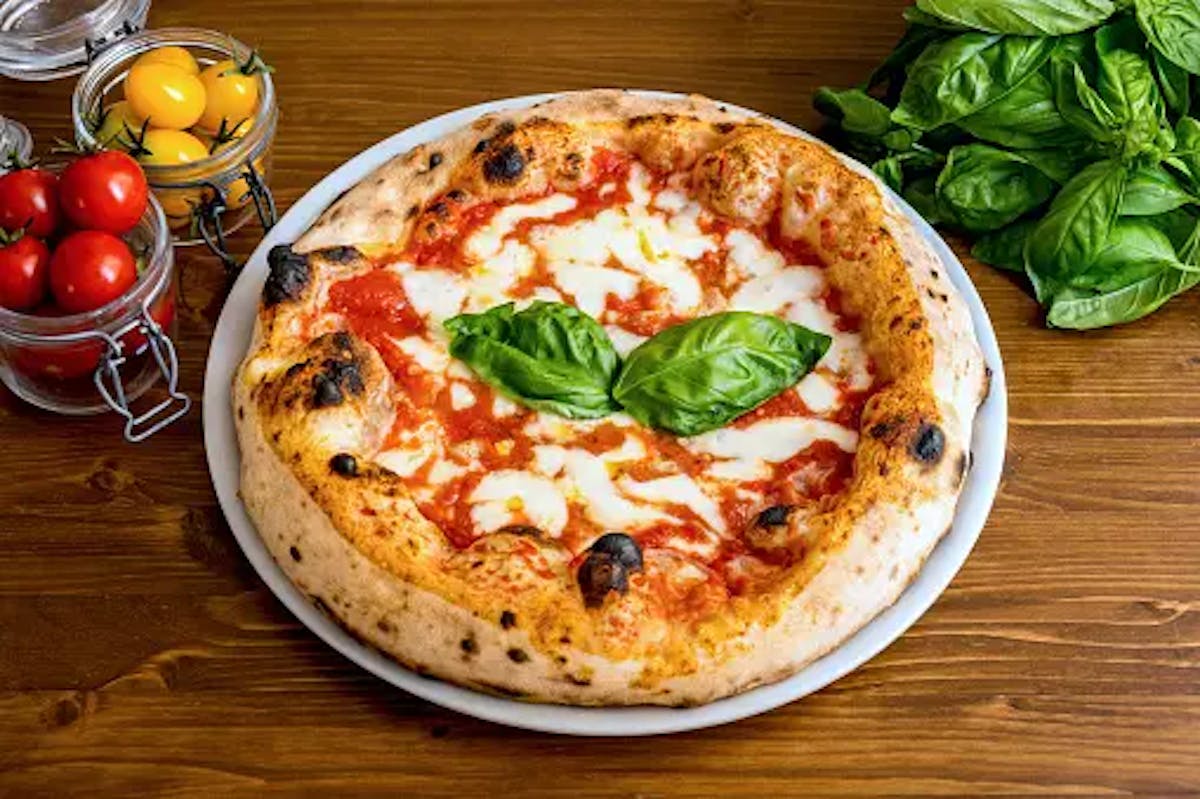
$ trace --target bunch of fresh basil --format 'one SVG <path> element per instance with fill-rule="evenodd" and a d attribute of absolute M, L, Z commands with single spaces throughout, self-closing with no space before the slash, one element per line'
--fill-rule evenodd
<path fill-rule="evenodd" d="M 451 337 L 450 352 L 503 394 L 525 405 L 571 418 L 598 418 L 621 409 L 645 424 L 688 437 L 720 427 L 797 383 L 823 356 L 831 344 L 830 337 L 775 317 L 747 312 L 724 312 L 670 327 L 636 347 L 622 364 L 604 328 L 579 309 L 560 303 L 538 301 L 518 312 L 510 302 L 479 314 L 462 314 L 444 323 Z"/>
<path fill-rule="evenodd" d="M 874 171 L 932 223 L 957 228 L 977 237 L 972 253 L 987 264 L 1026 274 L 1050 326 L 1085 330 L 1139 319 L 1200 281 L 1200 122 L 1190 116 L 1200 73 L 1200 0 L 921 0 L 904 12 L 909 27 L 894 51 L 861 87 L 845 90 L 819 89 L 815 107 L 836 122 L 831 139 L 848 153 L 873 165 Z"/>

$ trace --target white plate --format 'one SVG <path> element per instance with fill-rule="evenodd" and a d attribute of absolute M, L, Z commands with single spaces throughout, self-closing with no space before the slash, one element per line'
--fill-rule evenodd
<path fill-rule="evenodd" d="M 420 677 L 351 637 L 305 599 L 274 562 L 238 497 L 240 461 L 230 398 L 231 379 L 247 349 L 267 268 L 266 253 L 272 245 L 295 241 L 333 200 L 391 157 L 461 127 L 485 113 L 523 107 L 555 97 L 548 94 L 500 100 L 456 111 L 416 125 L 368 149 L 324 178 L 289 210 L 256 249 L 229 296 L 214 334 L 207 368 L 203 408 L 206 451 L 216 492 L 239 545 L 266 584 L 299 620 L 336 650 L 377 676 L 428 701 L 476 717 L 521 728 L 576 735 L 649 735 L 705 728 L 745 718 L 784 705 L 828 685 L 876 655 L 909 628 L 937 599 L 967 558 L 984 525 L 998 487 L 1007 434 L 1007 399 L 1004 373 L 995 336 L 987 313 L 965 270 L 942 239 L 907 205 L 900 203 L 943 260 L 955 286 L 967 300 L 986 362 L 992 371 L 991 392 L 975 420 L 972 465 L 958 507 L 953 528 L 938 545 L 920 573 L 897 602 L 833 652 L 785 680 L 696 708 L 587 708 L 532 704 L 487 695 L 434 679 Z M 659 97 L 679 97 L 668 93 L 645 92 Z"/>

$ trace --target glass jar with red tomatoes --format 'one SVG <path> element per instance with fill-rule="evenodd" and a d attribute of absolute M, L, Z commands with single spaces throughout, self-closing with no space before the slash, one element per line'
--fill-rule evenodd
<path fill-rule="evenodd" d="M 0 307 L 0 379 L 16 395 L 37 406 L 60 413 L 78 415 L 115 411 L 124 418 L 126 438 L 139 442 L 187 412 L 191 401 L 178 390 L 178 363 L 172 338 L 176 330 L 176 282 L 170 231 L 161 205 L 151 195 L 137 223 L 119 237 L 93 230 L 52 233 L 54 256 L 73 266 L 100 258 L 119 264 L 135 262 L 131 284 L 110 300 L 104 293 L 109 287 L 95 284 L 96 278 L 73 277 L 70 270 L 57 270 L 58 263 L 51 263 L 49 279 L 57 302 L 29 297 L 27 302 L 9 302 L 23 310 Z M 164 385 L 163 398 L 150 409 L 137 415 L 130 405 L 160 380 Z M 128 251 L 113 253 L 104 251 L 119 241 Z M 31 235 L 15 242 L 39 242 L 36 246 L 50 248 Z M 60 173 L 59 165 L 41 168 Z M 76 306 L 92 309 L 74 313 Z"/>
<path fill-rule="evenodd" d="M 257 217 L 265 230 L 275 223 L 275 205 L 269 190 L 272 149 L 279 111 L 269 68 L 252 49 L 225 34 L 196 28 L 164 28 L 124 34 L 96 52 L 73 94 L 72 111 L 76 142 L 85 149 L 101 146 L 121 148 L 138 158 L 179 245 L 206 243 L 230 266 L 236 266 L 228 253 L 224 237 Z"/>

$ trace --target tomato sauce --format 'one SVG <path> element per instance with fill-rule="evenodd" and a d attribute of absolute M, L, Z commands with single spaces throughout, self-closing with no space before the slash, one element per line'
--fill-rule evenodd
<path fill-rule="evenodd" d="M 445 211 L 445 217 L 440 219 L 436 235 L 432 238 L 414 236 L 401 258 L 419 266 L 434 265 L 446 267 L 459 267 L 465 265 L 463 257 L 463 245 L 472 233 L 491 219 L 502 206 L 497 202 L 481 202 L 465 208 L 445 198 L 441 198 L 429 206 L 440 205 Z"/>

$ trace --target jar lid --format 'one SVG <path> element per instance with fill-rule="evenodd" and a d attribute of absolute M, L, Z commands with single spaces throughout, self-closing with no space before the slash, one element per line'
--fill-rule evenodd
<path fill-rule="evenodd" d="M 4 163 L 8 161 L 11 156 L 15 155 L 15 160 L 23 163 L 29 161 L 32 154 L 33 146 L 32 137 L 27 128 L 19 122 L 0 116 L 0 175 L 4 172 Z"/>
<path fill-rule="evenodd" d="M 24 81 L 45 81 L 77 74 L 87 66 L 92 53 L 118 38 L 144 26 L 151 0 L 0 0 L 0 75 Z"/>

